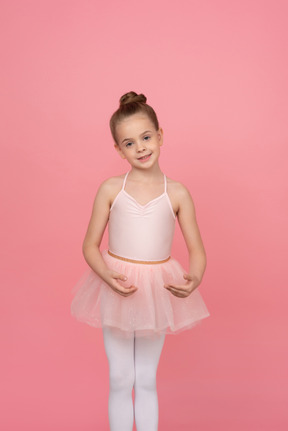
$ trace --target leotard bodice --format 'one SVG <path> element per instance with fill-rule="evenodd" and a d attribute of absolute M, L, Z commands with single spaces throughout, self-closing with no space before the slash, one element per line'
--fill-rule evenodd
<path fill-rule="evenodd" d="M 116 255 L 130 259 L 150 261 L 164 260 L 170 256 L 175 226 L 175 216 L 170 199 L 167 193 L 167 180 L 164 174 L 164 192 L 144 205 L 142 205 L 134 198 L 125 191 L 126 180 L 129 172 L 126 173 L 123 183 L 122 188 L 116 197 L 110 209 L 110 213 L 108 226 L 109 238 L 109 250 Z"/>

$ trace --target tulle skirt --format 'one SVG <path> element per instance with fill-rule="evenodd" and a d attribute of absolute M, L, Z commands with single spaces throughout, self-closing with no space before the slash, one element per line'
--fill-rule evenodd
<path fill-rule="evenodd" d="M 124 297 L 115 292 L 93 271 L 89 269 L 77 284 L 72 291 L 74 297 L 71 306 L 71 314 L 78 320 L 94 327 L 109 327 L 125 336 L 149 336 L 162 333 L 173 334 L 191 328 L 209 315 L 207 308 L 198 290 L 194 290 L 187 298 L 178 298 L 162 286 L 169 283 L 185 284 L 183 277 L 185 271 L 175 259 L 171 258 L 166 262 L 158 264 L 146 264 L 126 262 L 110 256 L 107 251 L 103 251 L 103 258 L 109 268 L 128 277 L 128 281 L 123 284 L 127 286 L 134 285 L 139 289 L 129 297 Z"/>

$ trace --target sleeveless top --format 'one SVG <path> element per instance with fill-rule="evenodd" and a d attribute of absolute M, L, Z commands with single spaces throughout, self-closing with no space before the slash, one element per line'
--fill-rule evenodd
<path fill-rule="evenodd" d="M 108 228 L 109 236 L 109 250 L 116 255 L 130 259 L 152 261 L 164 260 L 170 256 L 175 227 L 175 216 L 170 199 L 167 193 L 167 180 L 164 174 L 164 192 L 144 205 L 142 205 L 134 198 L 125 191 L 126 180 L 129 172 L 127 172 L 124 179 L 122 188 L 116 197 L 110 209 Z"/>

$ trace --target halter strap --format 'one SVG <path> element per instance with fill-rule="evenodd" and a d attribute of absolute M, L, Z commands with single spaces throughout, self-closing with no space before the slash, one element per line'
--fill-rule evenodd
<path fill-rule="evenodd" d="M 129 173 L 129 171 L 128 171 L 125 176 L 124 179 L 122 187 L 122 190 L 124 190 L 126 183 L 127 178 Z"/>
<path fill-rule="evenodd" d="M 167 193 L 167 182 L 166 175 L 164 175 L 164 193 Z"/>

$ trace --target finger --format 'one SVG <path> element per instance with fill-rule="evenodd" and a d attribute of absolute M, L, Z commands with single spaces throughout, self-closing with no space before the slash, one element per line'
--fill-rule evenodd
<path fill-rule="evenodd" d="M 176 285 L 170 284 L 168 285 L 164 285 L 164 287 L 169 289 L 170 288 L 174 289 L 180 292 L 187 292 L 187 287 L 184 285 L 185 286 L 181 285 Z"/>
<path fill-rule="evenodd" d="M 173 296 L 180 298 L 185 297 L 181 294 L 179 294 L 179 293 L 172 290 L 170 290 L 170 293 L 174 295 Z"/>
<path fill-rule="evenodd" d="M 127 294 L 135 292 L 138 289 L 135 286 L 123 287 L 119 285 L 118 287 L 117 285 L 117 290 L 123 293 Z"/>
<path fill-rule="evenodd" d="M 118 293 L 122 294 L 124 296 L 128 296 L 134 293 L 137 289 L 137 287 L 135 286 L 129 286 L 125 287 L 118 283 L 115 283 L 114 290 Z"/>
<path fill-rule="evenodd" d="M 116 281 L 121 287 L 121 291 L 122 289 L 122 288 L 126 288 L 126 289 L 131 287 L 132 285 L 130 281 L 129 281 L 127 276 L 123 274 L 119 274 L 115 273 L 117 274 L 113 277 Z"/>
<path fill-rule="evenodd" d="M 167 291 L 168 290 L 175 296 L 180 297 L 178 298 L 183 298 L 189 295 L 188 294 L 187 292 L 181 292 L 170 287 L 167 287 Z"/>
<path fill-rule="evenodd" d="M 136 291 L 128 292 L 127 293 L 121 292 L 116 290 L 115 292 L 123 297 L 128 297 L 134 294 L 135 292 Z"/>
<path fill-rule="evenodd" d="M 122 281 L 126 281 L 127 279 L 127 277 L 125 275 L 121 274 L 116 274 L 112 277 L 117 280 L 118 279 Z"/>
<path fill-rule="evenodd" d="M 123 297 L 127 297 L 133 294 L 134 293 L 124 293 L 117 290 L 115 290 L 115 293 Z"/>
<path fill-rule="evenodd" d="M 115 292 L 116 293 L 124 297 L 127 297 L 133 294 L 134 292 L 135 294 L 135 291 L 125 292 L 123 292 L 117 289 L 113 289 Z"/>

